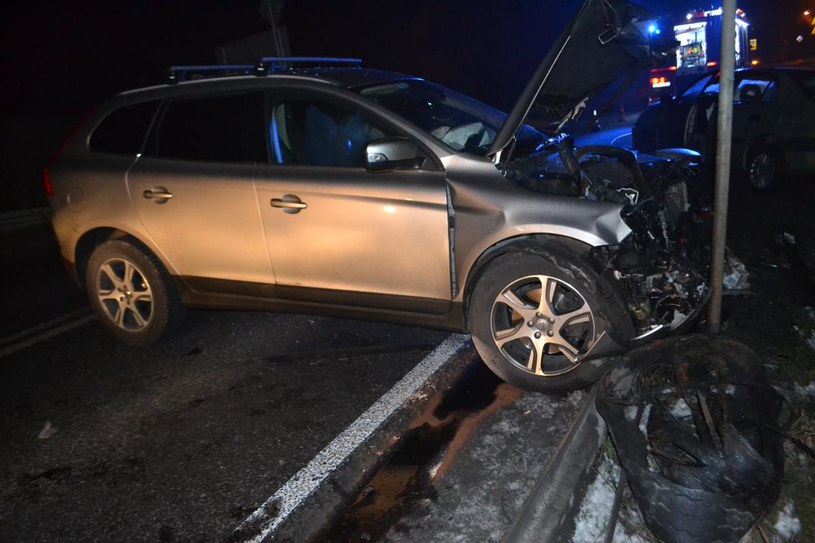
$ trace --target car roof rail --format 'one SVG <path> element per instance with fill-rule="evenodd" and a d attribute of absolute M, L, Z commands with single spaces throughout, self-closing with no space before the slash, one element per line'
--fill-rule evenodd
<path fill-rule="evenodd" d="M 299 65 L 308 65 L 315 67 L 330 65 L 345 65 L 353 67 L 360 67 L 362 60 L 357 58 L 325 57 L 261 57 L 256 61 L 254 73 L 259 76 L 275 73 Z"/>
<path fill-rule="evenodd" d="M 174 84 L 188 79 L 197 77 L 250 75 L 255 73 L 255 65 L 251 64 L 219 64 L 217 65 L 199 65 L 171 66 L 169 69 L 169 83 Z"/>
<path fill-rule="evenodd" d="M 225 77 L 247 75 L 265 76 L 271 73 L 277 73 L 296 66 L 309 65 L 313 67 L 332 65 L 343 65 L 355 67 L 360 67 L 363 60 L 356 58 L 322 57 L 261 57 L 253 64 L 227 64 L 170 66 L 169 71 L 169 83 L 173 84 L 195 78 L 218 77 Z"/>

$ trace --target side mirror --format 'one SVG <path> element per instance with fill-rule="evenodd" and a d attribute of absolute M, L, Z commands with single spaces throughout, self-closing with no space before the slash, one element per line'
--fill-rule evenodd
<path fill-rule="evenodd" d="M 366 169 L 370 171 L 383 171 L 399 169 L 418 169 L 424 164 L 425 158 L 415 142 L 407 138 L 401 137 L 394 137 L 377 140 L 369 143 L 366 148 Z"/>

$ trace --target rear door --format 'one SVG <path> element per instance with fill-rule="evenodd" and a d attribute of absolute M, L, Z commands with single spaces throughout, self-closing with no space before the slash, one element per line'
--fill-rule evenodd
<path fill-rule="evenodd" d="M 448 311 L 452 297 L 451 290 L 448 202 L 444 172 L 428 159 L 420 169 L 373 173 L 365 170 L 365 146 L 369 141 L 401 135 L 386 122 L 352 101 L 315 91 L 291 93 L 281 92 L 268 97 L 267 118 L 270 164 L 258 167 L 257 190 L 266 238 L 273 264 L 279 296 L 298 300 L 443 314 Z"/>
<path fill-rule="evenodd" d="M 254 191 L 254 163 L 264 146 L 262 93 L 255 92 L 193 97 L 169 101 L 149 139 L 143 155 L 129 172 L 128 185 L 133 204 L 152 241 L 177 274 L 185 277 L 190 285 L 197 290 L 253 295 L 267 295 L 274 281 Z"/>

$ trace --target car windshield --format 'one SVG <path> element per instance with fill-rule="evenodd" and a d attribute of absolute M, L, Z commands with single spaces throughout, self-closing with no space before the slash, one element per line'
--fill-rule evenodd
<path fill-rule="evenodd" d="M 409 80 L 382 84 L 361 89 L 360 94 L 367 99 L 390 110 L 421 128 L 438 140 L 448 145 L 457 151 L 485 156 L 506 117 L 505 114 L 463 94 L 423 80 Z M 520 139 L 543 139 L 542 135 L 530 126 L 523 126 Z"/>

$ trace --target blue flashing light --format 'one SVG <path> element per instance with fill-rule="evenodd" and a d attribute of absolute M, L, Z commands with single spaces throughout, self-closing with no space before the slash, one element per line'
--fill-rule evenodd
<path fill-rule="evenodd" d="M 648 32 L 651 34 L 659 34 L 659 32 L 660 32 L 658 28 L 655 24 L 651 24 L 648 28 Z"/>

